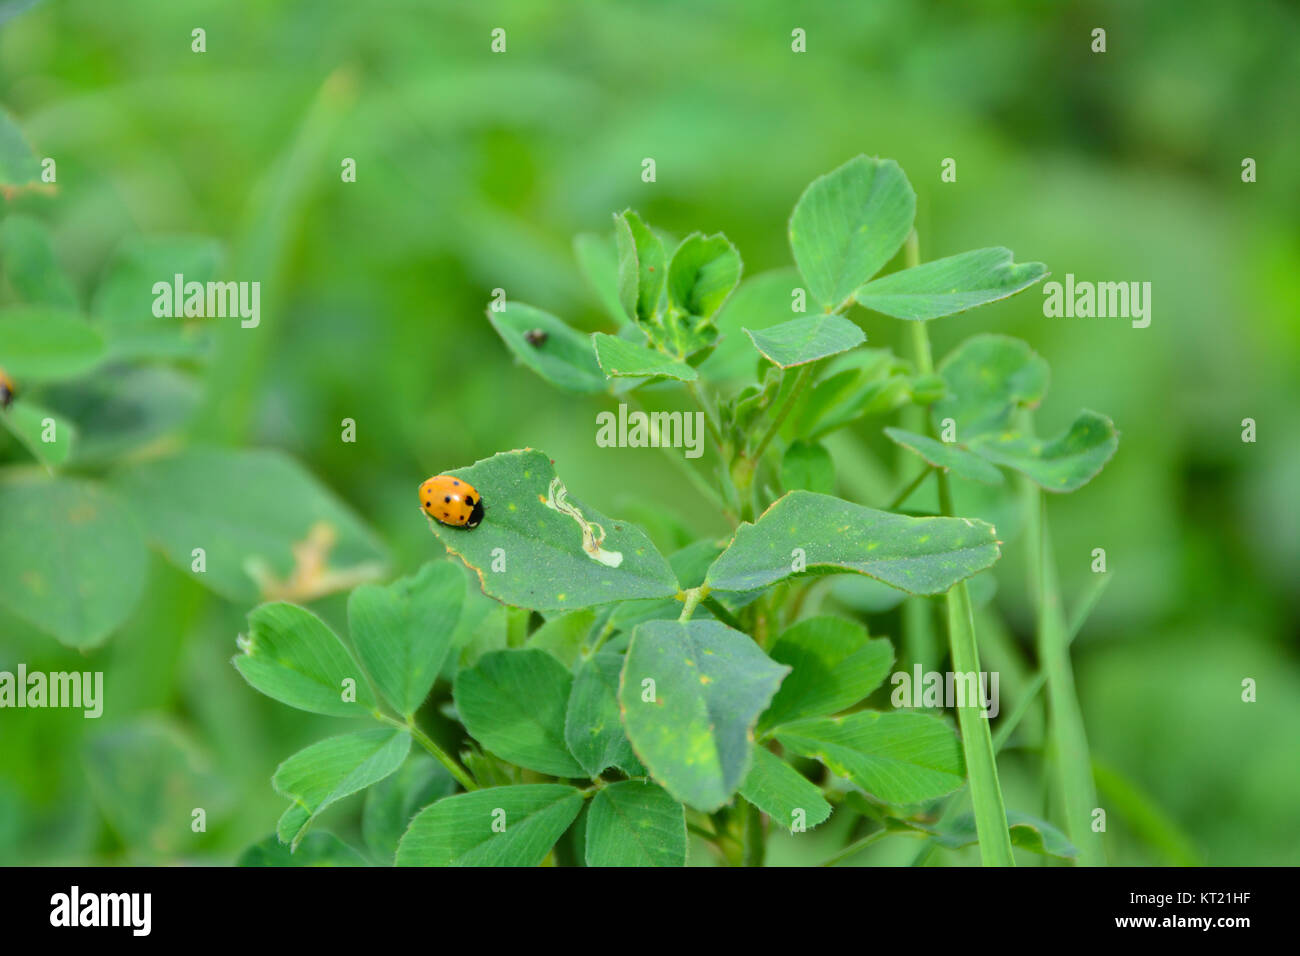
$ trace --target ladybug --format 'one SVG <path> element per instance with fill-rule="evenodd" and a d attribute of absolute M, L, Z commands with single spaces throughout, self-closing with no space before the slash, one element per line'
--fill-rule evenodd
<path fill-rule="evenodd" d="M 462 480 L 446 475 L 439 475 L 427 479 L 420 485 L 419 492 L 421 508 L 429 517 L 446 525 L 471 529 L 479 525 L 484 515 L 484 509 L 482 497 L 473 486 Z"/>
<path fill-rule="evenodd" d="M 8 376 L 3 369 L 0 369 L 0 408 L 8 411 L 17 393 L 17 388 L 13 381 Z"/>
<path fill-rule="evenodd" d="M 524 332 L 524 340 L 535 348 L 539 348 L 544 345 L 548 338 L 548 333 L 542 329 L 532 329 Z"/>

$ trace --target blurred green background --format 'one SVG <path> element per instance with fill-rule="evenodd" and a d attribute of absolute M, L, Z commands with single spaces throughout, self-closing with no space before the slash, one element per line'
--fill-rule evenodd
<path fill-rule="evenodd" d="M 565 396 L 513 363 L 483 314 L 494 287 L 590 330 L 611 328 L 573 259 L 573 234 L 609 231 L 611 213 L 630 205 L 670 234 L 724 231 L 743 253 L 746 277 L 790 266 L 785 220 L 807 182 L 860 152 L 898 159 L 915 185 L 924 258 L 998 244 L 1078 279 L 1152 282 L 1154 317 L 1146 330 L 1115 319 L 1044 319 L 1039 290 L 934 324 L 937 357 L 971 332 L 1001 331 L 1027 339 L 1054 369 L 1039 428 L 1052 434 L 1084 406 L 1110 414 L 1122 433 L 1119 455 L 1091 485 L 1049 504 L 1067 602 L 1091 585 L 1091 549 L 1104 546 L 1112 584 L 1074 646 L 1078 686 L 1094 755 L 1166 819 L 1112 813 L 1107 848 L 1111 863 L 1300 864 L 1300 418 L 1300 17 L 1294 4 L 922 2 L 485 2 L 104 4 L 98 0 L 47 0 L 0 26 L 0 101 L 40 155 L 58 158 L 58 195 L 21 194 L 2 209 L 44 221 L 86 311 L 120 243 L 137 236 L 211 236 L 223 250 L 216 278 L 262 282 L 262 325 L 254 331 L 216 320 L 212 354 L 176 362 L 190 400 L 162 443 L 283 448 L 350 506 L 381 540 L 395 574 L 440 555 L 413 498 L 423 477 L 519 446 L 545 448 L 575 493 L 598 510 L 643 521 L 665 548 L 675 545 L 669 515 L 702 536 L 727 530 L 659 450 L 596 448 L 595 415 L 614 400 Z M 228 862 L 270 831 L 284 804 L 268 783 L 279 760 L 345 722 L 290 711 L 254 693 L 228 664 L 250 603 L 222 599 L 152 552 L 143 601 L 101 646 L 73 651 L 0 608 L 0 670 L 104 670 L 107 702 L 99 721 L 72 711 L 0 711 L 0 863 Z M 875 505 L 885 493 L 872 460 L 894 460 L 875 419 L 835 446 L 841 495 Z M 994 598 L 1013 644 L 1032 648 L 1032 613 L 1012 544 Z M 1041 813 L 1036 757 L 1013 747 L 1001 761 L 1010 804 Z M 804 841 L 776 840 L 774 862 L 809 862 L 834 848 L 821 830 Z M 901 323 L 858 311 L 871 345 L 907 351 Z M 917 845 L 885 840 L 858 862 L 908 862 Z M 151 774 L 158 752 L 191 762 L 204 776 Z M 356 831 L 356 797 L 327 822 L 347 838 Z M 343 598 L 333 595 L 312 607 L 344 631 Z M 0 463 L 20 465 L 27 453 L 0 433 Z M 189 833 L 191 806 L 208 808 L 208 832 Z M 113 462 L 72 462 L 69 472 L 101 475 Z M 507 29 L 507 53 L 489 52 L 492 28 Z M 340 182 L 341 158 L 357 159 L 357 183 Z M 1090 52 L 1092 28 L 1107 29 L 1107 53 Z M 1258 161 L 1258 183 L 1241 182 L 1242 158 Z M 207 53 L 191 53 L 192 28 L 206 29 Z M 657 183 L 641 182 L 642 158 L 657 160 Z M 1258 681 L 1258 703 L 1240 701 L 1245 677 Z M 807 30 L 807 53 L 791 53 L 793 28 Z M 940 182 L 940 163 L 956 159 L 957 183 Z M 1245 417 L 1258 422 L 1258 442 L 1240 441 Z M 356 444 L 340 441 L 342 419 L 356 420 Z"/>

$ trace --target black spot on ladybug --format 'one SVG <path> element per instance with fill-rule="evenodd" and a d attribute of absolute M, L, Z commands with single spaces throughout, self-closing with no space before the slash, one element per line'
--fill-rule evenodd
<path fill-rule="evenodd" d="M 472 507 L 476 504 L 472 496 L 465 496 L 465 505 Z"/>
<path fill-rule="evenodd" d="M 444 498 L 444 502 L 448 504 L 451 500 L 451 496 L 445 496 Z"/>
<path fill-rule="evenodd" d="M 460 484 L 458 480 L 453 480 L 453 485 L 459 486 L 458 485 Z"/>

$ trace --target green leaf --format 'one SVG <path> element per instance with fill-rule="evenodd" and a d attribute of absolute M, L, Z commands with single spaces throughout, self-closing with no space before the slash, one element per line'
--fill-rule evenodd
<path fill-rule="evenodd" d="M 4 273 L 17 294 L 24 302 L 73 311 L 77 310 L 77 298 L 71 282 L 58 263 L 48 231 L 41 221 L 22 216 L 10 216 L 0 223 L 0 261 L 4 267 Z"/>
<path fill-rule="evenodd" d="M 618 253 L 620 302 L 628 316 L 644 327 L 656 325 L 656 316 L 667 278 L 667 261 L 663 244 L 634 211 L 628 209 L 614 217 Z"/>
<path fill-rule="evenodd" d="M 576 331 L 552 314 L 522 303 L 507 302 L 501 311 L 487 310 L 488 318 L 509 349 L 521 363 L 552 384 L 566 391 L 578 393 L 594 393 L 606 390 L 605 377 L 597 363 L 591 343 L 586 336 Z M 543 340 L 530 342 L 527 334 L 536 330 L 546 333 Z"/>
<path fill-rule="evenodd" d="M 79 465 L 109 463 L 129 451 L 156 441 L 188 420 L 198 405 L 202 389 L 194 377 L 166 366 L 143 366 L 125 367 L 113 365 L 96 371 L 73 382 L 43 388 L 43 396 L 58 415 L 76 422 L 78 435 L 73 448 L 73 459 Z"/>
<path fill-rule="evenodd" d="M 743 780 L 750 767 L 754 722 L 768 705 L 788 669 L 771 661 L 751 638 L 716 621 L 650 621 L 637 626 L 628 649 L 620 687 L 620 701 L 628 736 L 639 759 L 674 798 L 704 812 L 711 812 L 727 802 Z"/>
<path fill-rule="evenodd" d="M 378 707 L 361 669 L 345 646 L 327 625 L 305 608 L 284 602 L 260 605 L 248 614 L 248 634 L 238 639 L 241 652 L 231 661 L 249 684 L 262 693 L 292 707 L 324 715 L 354 717 L 368 716 Z"/>
<path fill-rule="evenodd" d="M 576 788 L 555 784 L 494 787 L 445 798 L 424 810 L 413 820 L 398 849 L 396 863 L 401 866 L 538 866 L 581 811 L 584 799 Z"/>
<path fill-rule="evenodd" d="M 894 804 L 920 803 L 951 792 L 963 784 L 963 764 L 961 747 L 953 730 L 941 720 L 926 714 L 861 711 L 843 717 L 813 718 L 782 725 L 775 737 L 788 750 L 817 760 L 883 802 Z"/>
<path fill-rule="evenodd" d="M 949 395 L 931 407 L 935 422 L 951 417 L 956 425 L 956 441 L 966 443 L 983 434 L 1001 432 L 1009 427 L 1017 408 L 1035 406 L 1042 400 L 1048 384 L 1049 370 L 1047 363 L 1022 341 L 1005 336 L 986 334 L 970 337 L 940 363 L 938 371 L 947 384 Z"/>
<path fill-rule="evenodd" d="M 685 867 L 687 855 L 687 837 L 684 808 L 660 787 L 652 783 L 629 780 L 612 784 L 601 789 L 592 800 L 587 817 L 585 845 L 586 864 L 591 867 Z"/>
<path fill-rule="evenodd" d="M 1079 851 L 1061 831 L 1051 824 L 1029 815 L 1009 810 L 1006 815 L 1012 844 L 1033 853 L 1065 860 L 1076 860 Z M 978 840 L 976 830 L 974 815 L 968 812 L 957 817 L 951 823 L 935 833 L 936 841 L 946 847 L 954 849 L 976 844 Z"/>
<path fill-rule="evenodd" d="M 770 361 L 783 368 L 795 367 L 850 350 L 867 340 L 860 328 L 849 320 L 837 315 L 815 315 L 791 320 L 761 331 L 744 330 L 760 353 Z"/>
<path fill-rule="evenodd" d="M 317 831 L 306 834 L 295 849 L 290 849 L 273 834 L 246 849 L 235 864 L 240 867 L 340 867 L 367 866 L 366 861 L 358 852 L 332 833 Z"/>
<path fill-rule="evenodd" d="M 47 409 L 36 406 L 24 400 L 15 402 L 7 412 L 0 410 L 0 421 L 28 450 L 37 460 L 51 470 L 63 464 L 69 457 L 77 431 L 70 421 L 58 417 Z M 46 441 L 46 436 L 52 436 L 54 441 Z"/>
<path fill-rule="evenodd" d="M 195 807 L 204 809 L 207 825 L 214 828 L 230 807 L 233 794 L 229 785 L 212 771 L 210 759 L 187 734 L 170 721 L 146 716 L 93 736 L 85 746 L 85 777 L 89 793 L 117 837 L 132 856 L 171 861 L 194 852 L 198 837 L 192 829 Z M 112 688 L 107 685 L 108 701 L 112 702 Z"/>
<path fill-rule="evenodd" d="M 158 296 L 153 287 L 159 283 L 174 284 L 176 274 L 182 275 L 184 283 L 194 282 L 205 283 L 215 279 L 223 260 L 222 245 L 214 239 L 190 235 L 156 236 L 131 235 L 124 239 L 115 251 L 104 278 L 95 293 L 91 310 L 94 317 L 106 325 L 146 325 L 179 330 L 183 319 L 176 317 L 161 318 L 155 315 L 154 308 Z M 174 311 L 183 311 L 173 303 Z"/>
<path fill-rule="evenodd" d="M 676 249 L 668 268 L 668 293 L 670 303 L 677 309 L 691 316 L 710 318 L 719 311 L 739 283 L 742 267 L 739 253 L 722 233 L 707 237 L 700 233 L 694 233 L 686 238 Z"/>
<path fill-rule="evenodd" d="M 753 380 L 755 363 L 751 342 L 741 329 L 763 330 L 794 316 L 792 309 L 794 291 L 802 281 L 797 271 L 791 267 L 764 272 L 745 279 L 717 314 L 713 323 L 720 336 L 715 349 L 698 367 L 700 374 L 711 381 Z"/>
<path fill-rule="evenodd" d="M 992 565 L 1000 555 L 995 529 L 982 521 L 944 517 L 912 517 L 879 511 L 829 496 L 794 490 L 777 501 L 753 524 L 742 523 L 730 545 L 710 568 L 706 583 L 714 591 L 747 591 L 802 574 L 858 572 L 913 594 L 936 594 Z"/>
<path fill-rule="evenodd" d="M 1045 265 L 1037 262 L 1013 264 L 1011 250 L 1000 246 L 972 251 L 926 263 L 873 280 L 857 289 L 853 296 L 860 305 L 900 319 L 927 320 L 957 313 L 1011 296 L 1044 278 L 1048 273 Z"/>
<path fill-rule="evenodd" d="M 121 242 L 93 299 L 91 310 L 105 336 L 108 354 L 114 360 L 149 358 L 197 358 L 210 349 L 213 323 L 239 321 L 231 317 L 204 318 L 154 315 L 156 283 L 173 285 L 178 274 L 185 283 L 215 281 L 224 256 L 218 241 L 200 236 L 174 236 L 129 236 Z M 181 313 L 181 307 L 173 304 L 174 313 Z"/>
<path fill-rule="evenodd" d="M 278 451 L 197 448 L 170 457 L 135 463 L 114 475 L 113 483 L 133 505 L 150 535 L 168 559 L 200 583 L 232 601 L 249 604 L 263 597 L 290 597 L 305 601 L 380 575 L 386 556 L 381 544 L 352 511 L 297 462 Z M 325 564 L 320 573 L 296 589 L 290 580 L 299 563 L 294 550 L 307 548 Z M 195 570 L 195 548 L 204 549 L 204 571 Z"/>
<path fill-rule="evenodd" d="M 801 620 L 782 633 L 770 650 L 771 659 L 792 668 L 760 722 L 761 730 L 797 719 L 838 713 L 861 701 L 885 680 L 894 661 L 893 647 L 887 639 L 869 639 L 866 629 L 854 621 L 830 616 L 819 616 Z"/>
<path fill-rule="evenodd" d="M 465 595 L 465 580 L 460 568 L 447 562 L 427 563 L 418 574 L 399 580 L 388 586 L 362 585 L 352 592 L 348 601 L 349 630 L 359 659 L 385 698 L 402 715 L 412 715 L 425 700 L 448 654 Z"/>
<path fill-rule="evenodd" d="M 898 428 L 886 427 L 883 432 L 897 444 L 915 453 L 930 465 L 950 471 L 959 477 L 988 484 L 1000 484 L 1004 482 L 1001 472 L 986 461 L 957 443 L 947 443 Z"/>
<path fill-rule="evenodd" d="M 44 479 L 23 476 L 0 482 L 0 605 L 69 647 L 88 648 L 100 644 L 126 620 L 138 601 L 145 584 L 149 553 L 133 516 L 119 498 L 97 483 L 76 479 Z"/>
<path fill-rule="evenodd" d="M 901 168 L 893 161 L 859 156 L 813 181 L 801 196 L 789 222 L 789 238 L 794 257 L 813 298 L 828 310 L 841 306 L 895 255 L 911 230 L 915 213 L 916 196 Z"/>
<path fill-rule="evenodd" d="M 813 440 L 866 416 L 887 414 L 910 401 L 910 380 L 907 374 L 908 367 L 888 350 L 860 348 L 830 360 L 818 379 L 794 408 L 782 430 L 783 435 Z"/>
<path fill-rule="evenodd" d="M 620 676 L 624 660 L 620 654 L 603 649 L 581 663 L 574 679 L 565 718 L 565 740 L 569 750 L 582 766 L 588 777 L 595 779 L 608 767 L 616 767 L 630 776 L 641 776 L 646 770 L 637 759 L 622 725 L 618 696 Z"/>
<path fill-rule="evenodd" d="M 271 779 L 277 792 L 295 802 L 282 817 L 277 832 L 281 841 L 295 848 L 310 825 L 326 807 L 383 779 L 397 770 L 408 755 L 411 739 L 405 730 L 379 728 L 327 738 L 300 751 L 282 762 Z"/>
<path fill-rule="evenodd" d="M 692 381 L 698 378 L 698 372 L 686 363 L 677 361 L 648 347 L 613 336 L 598 332 L 591 335 L 598 363 L 606 377 L 655 377 L 668 378 L 684 381 Z"/>
<path fill-rule="evenodd" d="M 13 188 L 22 188 L 39 182 L 41 175 L 41 164 L 16 124 L 4 110 L 0 110 L 0 190 L 7 199 Z"/>
<path fill-rule="evenodd" d="M 619 297 L 619 268 L 618 251 L 612 237 L 585 233 L 574 236 L 573 246 L 581 271 L 607 313 L 619 323 L 629 322 L 629 317 L 625 312 Z"/>
<path fill-rule="evenodd" d="M 362 832 L 365 843 L 376 859 L 387 865 L 392 865 L 400 839 L 418 811 L 436 801 L 455 792 L 457 782 L 444 767 L 431 757 L 417 752 L 404 762 L 397 772 L 371 786 L 367 791 L 362 817 Z M 305 849 L 305 845 L 299 847 L 299 854 Z"/>
<path fill-rule="evenodd" d="M 991 461 L 1018 471 L 1047 491 L 1062 493 L 1075 491 L 1097 475 L 1114 454 L 1118 446 L 1118 434 L 1111 420 L 1104 415 L 1084 410 L 1064 433 L 1047 441 L 1019 435 L 986 435 L 976 440 L 971 446 L 975 453 Z"/>
<path fill-rule="evenodd" d="M 740 789 L 741 795 L 779 825 L 792 832 L 798 832 L 796 824 L 811 829 L 829 818 L 832 808 L 818 787 L 764 747 L 755 745 L 752 766 Z"/>
<path fill-rule="evenodd" d="M 5 371 L 21 384 L 27 381 L 46 381 L 73 377 L 94 367 L 102 355 L 103 343 L 98 332 L 76 314 L 42 306 L 25 306 L 0 310 L 0 353 Z"/>
<path fill-rule="evenodd" d="M 565 717 L 574 678 L 551 654 L 535 649 L 493 651 L 482 656 L 474 667 L 458 671 L 453 694 L 459 716 L 470 734 L 496 756 L 525 768 L 558 777 L 584 777 L 584 771 L 568 749 L 565 740 Z"/>
<path fill-rule="evenodd" d="M 548 652 L 568 668 L 572 670 L 580 652 L 596 621 L 596 612 L 591 608 L 554 616 L 531 634 L 526 641 L 526 646 Z"/>
<path fill-rule="evenodd" d="M 818 493 L 831 494 L 835 489 L 835 472 L 834 463 L 828 450 L 819 442 L 795 441 L 789 445 L 782 458 L 780 475 L 781 485 L 786 490 L 806 490 Z"/>
<path fill-rule="evenodd" d="M 672 598 L 679 589 L 670 567 L 642 530 L 627 522 L 611 519 L 571 498 L 545 453 L 527 449 L 499 454 L 448 474 L 466 480 L 481 492 L 486 514 L 481 525 L 471 530 L 429 522 L 432 531 L 448 550 L 477 572 L 487 594 L 510 605 L 542 611 L 561 611 L 635 599 Z"/>

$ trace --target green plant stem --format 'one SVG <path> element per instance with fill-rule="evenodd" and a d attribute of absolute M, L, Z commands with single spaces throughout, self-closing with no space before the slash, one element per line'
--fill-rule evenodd
<path fill-rule="evenodd" d="M 881 828 L 834 854 L 821 864 L 822 867 L 831 867 L 853 856 L 891 833 L 888 829 Z"/>
<path fill-rule="evenodd" d="M 760 460 L 767 447 L 778 432 L 802 393 L 811 377 L 815 363 L 809 363 L 800 367 L 793 386 L 785 401 L 775 414 L 767 429 L 752 452 L 747 456 L 756 464 Z"/>
<path fill-rule="evenodd" d="M 647 412 L 646 420 L 649 424 L 653 441 L 697 489 L 715 502 L 726 505 L 719 491 L 692 468 L 680 454 L 678 450 L 659 440 L 659 430 L 655 417 Z M 634 395 L 628 393 L 627 397 L 637 410 L 646 412 L 644 404 Z"/>
<path fill-rule="evenodd" d="M 732 473 L 732 452 L 723 436 L 717 412 L 707 394 L 701 390 L 697 382 L 685 382 L 684 386 L 703 413 L 707 428 L 719 454 L 721 463 L 718 469 L 724 486 L 722 497 L 724 504 L 723 513 L 733 527 L 737 525 L 743 516 L 743 498 L 736 486 Z M 727 502 L 733 504 L 737 512 L 726 506 Z"/>
<path fill-rule="evenodd" d="M 747 867 L 760 867 L 764 866 L 766 844 L 761 811 L 742 798 L 738 801 L 741 818 L 742 847 L 741 864 Z"/>
<path fill-rule="evenodd" d="M 1069 633 L 1061 601 L 1042 492 L 1034 485 L 1027 493 L 1030 507 L 1029 538 L 1036 548 L 1038 651 L 1047 686 L 1049 720 L 1049 739 L 1064 811 L 1066 832 L 1079 851 L 1078 866 L 1099 866 L 1105 863 L 1100 834 L 1092 830 L 1092 814 L 1097 805 L 1096 789 L 1081 709 L 1077 699 L 1069 653 Z"/>
<path fill-rule="evenodd" d="M 444 766 L 467 792 L 479 789 L 478 785 L 463 767 L 455 761 L 444 751 L 422 730 L 409 718 L 405 723 L 382 713 L 376 712 L 377 718 L 383 722 L 407 731 L 437 760 Z"/>
<path fill-rule="evenodd" d="M 716 411 L 707 396 L 700 388 L 697 382 L 692 381 L 684 383 L 685 387 L 704 414 L 707 429 L 720 454 L 726 457 L 727 452 Z"/>
<path fill-rule="evenodd" d="M 1047 683 L 1047 675 L 1041 668 L 1033 675 L 1012 711 L 999 721 L 998 729 L 993 736 L 994 752 L 1000 754 L 1003 749 L 1037 699 L 1039 693 Z M 1078 606 L 1070 619 L 1068 642 L 1072 643 L 1111 580 L 1108 575 L 1100 575 Z M 938 821 L 940 825 L 950 819 L 963 802 L 960 798 L 966 793 L 964 788 L 949 799 Z M 918 855 L 911 865 L 916 866 L 923 865 L 938 847 L 931 841 Z M 1100 783 L 1100 770 L 1094 760 L 1094 774 Z"/>
<path fill-rule="evenodd" d="M 585 651 L 584 657 L 589 658 L 593 657 L 615 631 L 615 625 L 612 613 L 610 619 L 606 621 L 600 633 L 589 649 Z"/>
<path fill-rule="evenodd" d="M 700 587 L 687 589 L 684 593 L 684 607 L 678 621 L 688 621 L 701 601 L 707 596 L 710 590 L 707 585 L 701 585 Z"/>
<path fill-rule="evenodd" d="M 745 630 L 738 618 L 734 615 L 717 599 L 711 596 L 705 596 L 700 603 L 711 612 L 719 621 L 736 630 Z"/>
<path fill-rule="evenodd" d="M 896 511 L 921 485 L 934 469 L 928 465 L 898 493 L 885 510 Z"/>
<path fill-rule="evenodd" d="M 980 701 L 963 702 L 957 710 L 981 857 L 985 866 L 1015 866 L 1007 823 L 1004 799 L 1000 787 L 988 719 L 983 716 Z M 955 673 L 972 673 L 979 682 L 980 669 L 978 647 L 969 592 L 964 579 L 952 587 L 946 595 L 951 666 Z M 919 374 L 933 374 L 933 363 L 926 321 L 913 322 L 913 337 Z M 941 514 L 954 515 L 948 476 L 939 470 L 937 477 Z M 920 263 L 916 235 L 914 230 L 909 236 L 906 249 L 909 267 Z"/>

